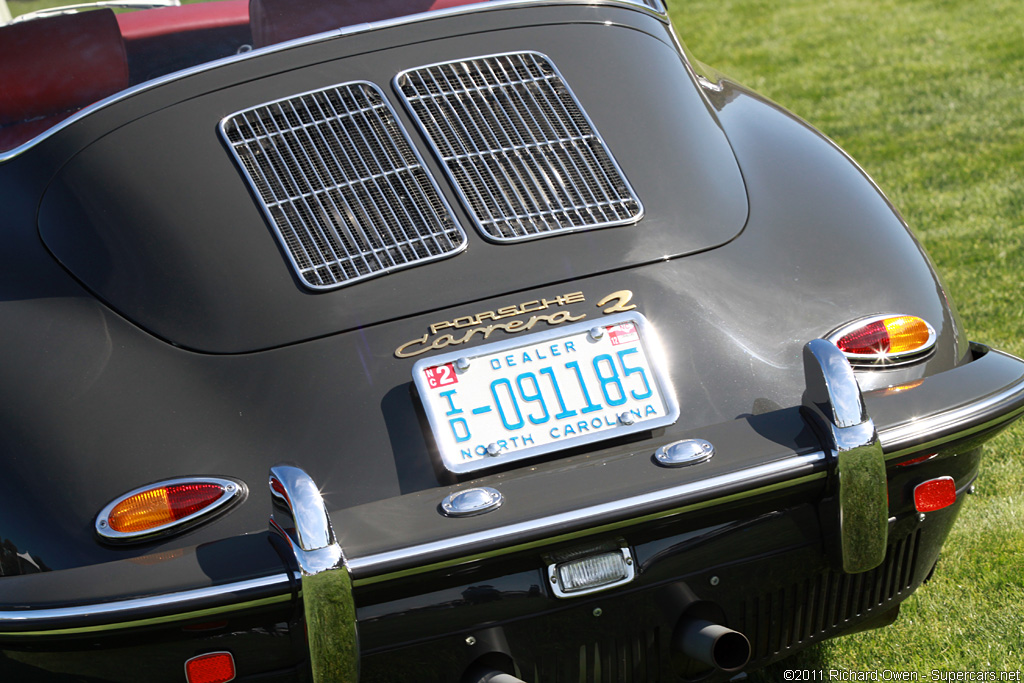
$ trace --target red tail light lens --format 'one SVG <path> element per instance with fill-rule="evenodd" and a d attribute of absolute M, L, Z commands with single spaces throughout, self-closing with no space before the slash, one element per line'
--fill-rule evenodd
<path fill-rule="evenodd" d="M 119 502 L 110 513 L 108 519 L 109 527 L 115 531 L 125 533 L 150 530 L 186 517 L 216 502 L 225 491 L 221 485 L 205 483 L 164 486 L 133 495 Z"/>
<path fill-rule="evenodd" d="M 97 518 L 96 527 L 97 533 L 106 540 L 115 541 L 143 540 L 158 534 L 175 532 L 201 521 L 233 502 L 237 502 L 246 492 L 244 484 L 231 480 L 216 478 L 198 478 L 169 480 L 131 491 L 108 504 Z"/>
<path fill-rule="evenodd" d="M 215 652 L 194 657 L 185 663 L 186 680 L 190 683 L 227 683 L 235 679 L 236 674 L 233 656 L 227 652 Z"/>
<path fill-rule="evenodd" d="M 945 476 L 924 482 L 915 487 L 914 492 L 915 509 L 919 512 L 931 512 L 945 508 L 956 502 L 956 490 L 954 478 Z"/>
<path fill-rule="evenodd" d="M 832 342 L 856 365 L 891 365 L 919 359 L 932 350 L 936 340 L 934 328 L 920 317 L 903 315 L 880 315 L 858 320 L 844 326 L 826 338 Z"/>

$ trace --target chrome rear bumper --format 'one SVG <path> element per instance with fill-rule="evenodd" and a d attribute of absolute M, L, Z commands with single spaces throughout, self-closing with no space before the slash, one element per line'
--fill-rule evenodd
<path fill-rule="evenodd" d="M 868 448 L 862 458 L 877 470 L 878 452 L 856 407 L 826 411 L 814 391 L 807 393 L 816 422 L 826 437 L 808 437 L 807 419 L 782 411 L 761 417 L 766 421 L 782 422 L 793 443 L 781 445 L 777 434 L 760 434 L 744 419 L 691 431 L 714 442 L 723 466 L 714 469 L 701 465 L 696 474 L 656 467 L 648 452 L 628 453 L 602 464 L 601 479 L 618 482 L 619 475 L 649 466 L 647 479 L 621 477 L 634 490 L 587 503 L 592 466 L 553 468 L 544 474 L 544 485 L 563 490 L 574 481 L 584 504 L 566 503 L 570 509 L 542 515 L 507 504 L 496 514 L 452 520 L 436 512 L 441 498 L 465 486 L 455 485 L 335 512 L 330 518 L 320 501 L 317 534 L 300 532 L 282 518 L 275 522 L 303 570 L 272 573 L 256 578 L 171 590 L 156 585 L 157 570 L 125 561 L 124 580 L 91 596 L 56 604 L 53 598 L 73 572 L 76 584 L 110 586 L 109 576 L 121 562 L 67 570 L 0 579 L 0 641 L 99 633 L 192 620 L 251 608 L 291 602 L 300 578 L 305 602 L 320 591 L 308 589 L 326 577 L 335 615 L 328 630 L 352 634 L 343 647 L 356 648 L 351 588 L 588 535 L 720 505 L 764 493 L 819 482 L 823 491 L 833 463 L 842 472 L 837 446 L 847 438 L 837 430 L 854 428 L 861 436 L 857 448 Z M 1024 415 L 1024 361 L 975 344 L 972 361 L 904 389 L 865 393 L 861 404 L 872 417 L 885 462 L 889 467 L 920 453 L 943 448 L 963 440 L 979 441 Z M 856 540 L 861 531 L 844 533 L 852 536 L 842 552 L 850 571 L 877 560 L 878 530 L 866 533 L 867 543 Z M 537 478 L 496 476 L 494 483 L 510 501 L 519 501 L 542 483 Z M 420 542 L 395 542 L 400 533 L 382 534 L 372 520 L 411 519 Z M 277 480 L 292 501 L 317 487 L 278 471 Z M 867 490 L 877 500 L 879 490 L 872 476 L 853 475 L 846 490 Z M 344 529 L 345 554 L 326 529 Z M 875 510 L 853 529 L 875 527 Z M 186 560 L 167 558 L 161 577 Z M 742 452 L 751 457 L 733 462 L 730 454 Z M 311 562 L 327 555 L 334 560 Z M 797 433 L 799 421 L 807 433 Z"/>

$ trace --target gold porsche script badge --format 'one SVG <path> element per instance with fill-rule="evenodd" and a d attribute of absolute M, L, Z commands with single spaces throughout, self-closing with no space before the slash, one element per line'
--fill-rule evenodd
<path fill-rule="evenodd" d="M 487 340 L 494 331 L 501 330 L 507 333 L 516 333 L 528 331 L 543 323 L 553 325 L 584 320 L 587 316 L 586 312 L 574 316 L 567 310 L 558 310 L 562 307 L 587 301 L 582 292 L 574 292 L 553 297 L 533 300 L 491 311 L 485 311 L 431 324 L 428 331 L 423 336 L 400 345 L 394 352 L 397 358 L 411 358 L 426 352 L 467 343 L 477 335 Z M 606 306 L 603 312 L 609 314 L 636 308 L 628 303 L 633 295 L 629 290 L 620 290 L 601 299 L 597 306 Z M 529 319 L 513 319 L 530 314 Z"/>

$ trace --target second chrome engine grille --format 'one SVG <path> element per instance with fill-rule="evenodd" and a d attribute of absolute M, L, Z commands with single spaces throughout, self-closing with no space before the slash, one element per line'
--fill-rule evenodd
<path fill-rule="evenodd" d="M 350 82 L 257 106 L 234 114 L 221 121 L 221 133 L 230 146 L 304 285 L 314 289 L 327 289 L 456 253 L 466 247 L 466 238 L 380 90 L 369 82 Z"/>
<path fill-rule="evenodd" d="M 531 239 L 571 231 L 635 223 L 642 215 L 642 206 L 606 146 L 559 73 L 547 57 L 533 51 L 476 58 L 421 67 L 398 74 L 395 85 L 440 158 L 483 235 L 499 242 Z"/>

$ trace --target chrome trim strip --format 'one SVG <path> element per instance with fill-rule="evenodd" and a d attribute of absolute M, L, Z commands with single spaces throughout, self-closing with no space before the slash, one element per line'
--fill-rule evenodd
<path fill-rule="evenodd" d="M 348 562 L 349 569 L 357 579 L 384 571 L 388 565 L 426 563 L 428 557 L 455 552 L 468 555 L 474 552 L 474 548 L 508 539 L 514 541 L 528 535 L 537 535 L 563 527 L 581 524 L 596 518 L 626 513 L 641 508 L 670 505 L 678 498 L 744 484 L 781 474 L 790 474 L 794 478 L 802 474 L 808 474 L 827 459 L 824 452 L 818 451 L 807 455 L 790 457 L 774 462 L 703 480 L 682 484 L 657 491 L 553 515 L 540 519 L 512 524 L 485 531 L 477 532 L 372 555 L 350 558 Z"/>
<path fill-rule="evenodd" d="M 740 485 L 789 471 L 796 477 L 813 471 L 829 457 L 822 450 L 814 453 L 789 458 L 713 478 L 544 518 L 387 552 L 348 559 L 348 565 L 359 586 L 376 574 L 392 573 L 386 568 L 390 565 L 415 566 L 417 562 L 425 563 L 430 556 L 444 554 L 457 554 L 467 558 L 475 552 L 473 546 L 481 546 L 490 542 L 537 534 L 566 525 L 577 525 L 596 515 L 623 513 L 634 507 L 670 503 L 673 499 L 721 487 Z M 922 450 L 938 444 L 958 439 L 1012 420 L 1024 413 L 1024 378 L 985 399 L 914 422 L 877 431 L 886 460 L 901 457 L 911 450 Z M 948 432 L 938 439 L 910 447 L 909 441 L 937 430 L 948 422 L 962 431 Z M 970 428 L 970 423 L 988 415 L 997 416 Z M 994 349 L 987 352 L 1007 355 Z"/>
<path fill-rule="evenodd" d="M 887 459 L 900 457 L 913 450 L 926 450 L 1011 421 L 1024 413 L 1024 380 L 1020 380 L 999 392 L 980 401 L 968 404 L 896 426 L 880 429 L 879 434 Z M 919 440 L 930 434 L 939 434 L 934 438 L 924 442 Z M 994 350 L 989 353 L 1000 353 Z"/>
<path fill-rule="evenodd" d="M 250 603 L 254 606 L 290 600 L 292 579 L 286 572 L 250 580 L 142 598 L 66 607 L 0 611 L 0 636 L 24 636 L 102 631 L 126 628 L 140 625 L 178 621 L 208 614 L 244 608 Z M 230 599 L 230 604 L 196 609 L 188 607 L 197 603 L 212 602 Z M 260 599 L 246 600 L 246 594 L 268 592 L 279 591 L 278 595 Z M 190 610 L 173 614 L 150 616 L 146 614 L 156 610 L 167 611 L 177 608 Z M 6 630 L 5 624 L 25 625 L 25 630 Z M 49 629 L 44 625 L 49 622 L 60 623 L 60 628 Z M 88 624 L 101 618 L 103 624 Z M 31 630 L 35 624 L 40 626 L 35 630 Z"/>
<path fill-rule="evenodd" d="M 491 0 L 487 2 L 430 11 L 377 22 L 358 24 L 256 49 L 192 67 L 136 85 L 90 105 L 24 143 L 10 150 L 0 152 L 0 165 L 26 152 L 59 131 L 98 110 L 143 91 L 226 65 L 263 55 L 344 36 L 417 22 L 481 11 L 491 11 L 530 6 L 565 6 L 580 5 L 584 6 L 603 5 L 634 10 L 657 18 L 666 24 L 670 24 L 667 15 L 643 4 L 641 0 Z"/>
<path fill-rule="evenodd" d="M 252 606 L 290 600 L 292 583 L 300 576 L 281 573 L 266 577 L 217 586 L 130 600 L 55 608 L 0 611 L 0 636 L 33 636 L 96 632 L 153 624 L 179 621 L 209 614 L 242 609 L 250 605 L 243 600 L 211 608 L 188 610 L 188 605 L 257 591 L 280 590 L 280 595 L 253 602 Z M 591 516 L 627 512 L 634 507 L 671 503 L 674 498 L 736 485 L 783 473 L 791 473 L 795 476 L 810 474 L 826 457 L 824 452 L 818 451 L 725 475 L 544 518 L 403 549 L 347 560 L 346 565 L 353 574 L 366 575 L 395 562 L 406 564 L 426 556 L 504 538 L 515 538 L 525 533 L 555 529 L 562 525 L 584 522 Z M 169 610 L 180 607 L 189 611 L 147 618 L 144 613 L 158 609 Z M 25 630 L 9 631 L 3 629 L 3 621 L 25 625 Z M 58 629 L 46 629 L 45 624 L 51 620 L 65 625 Z M 74 622 L 87 622 L 102 618 L 105 623 L 76 626 Z M 473 552 L 470 547 L 464 554 Z"/>

